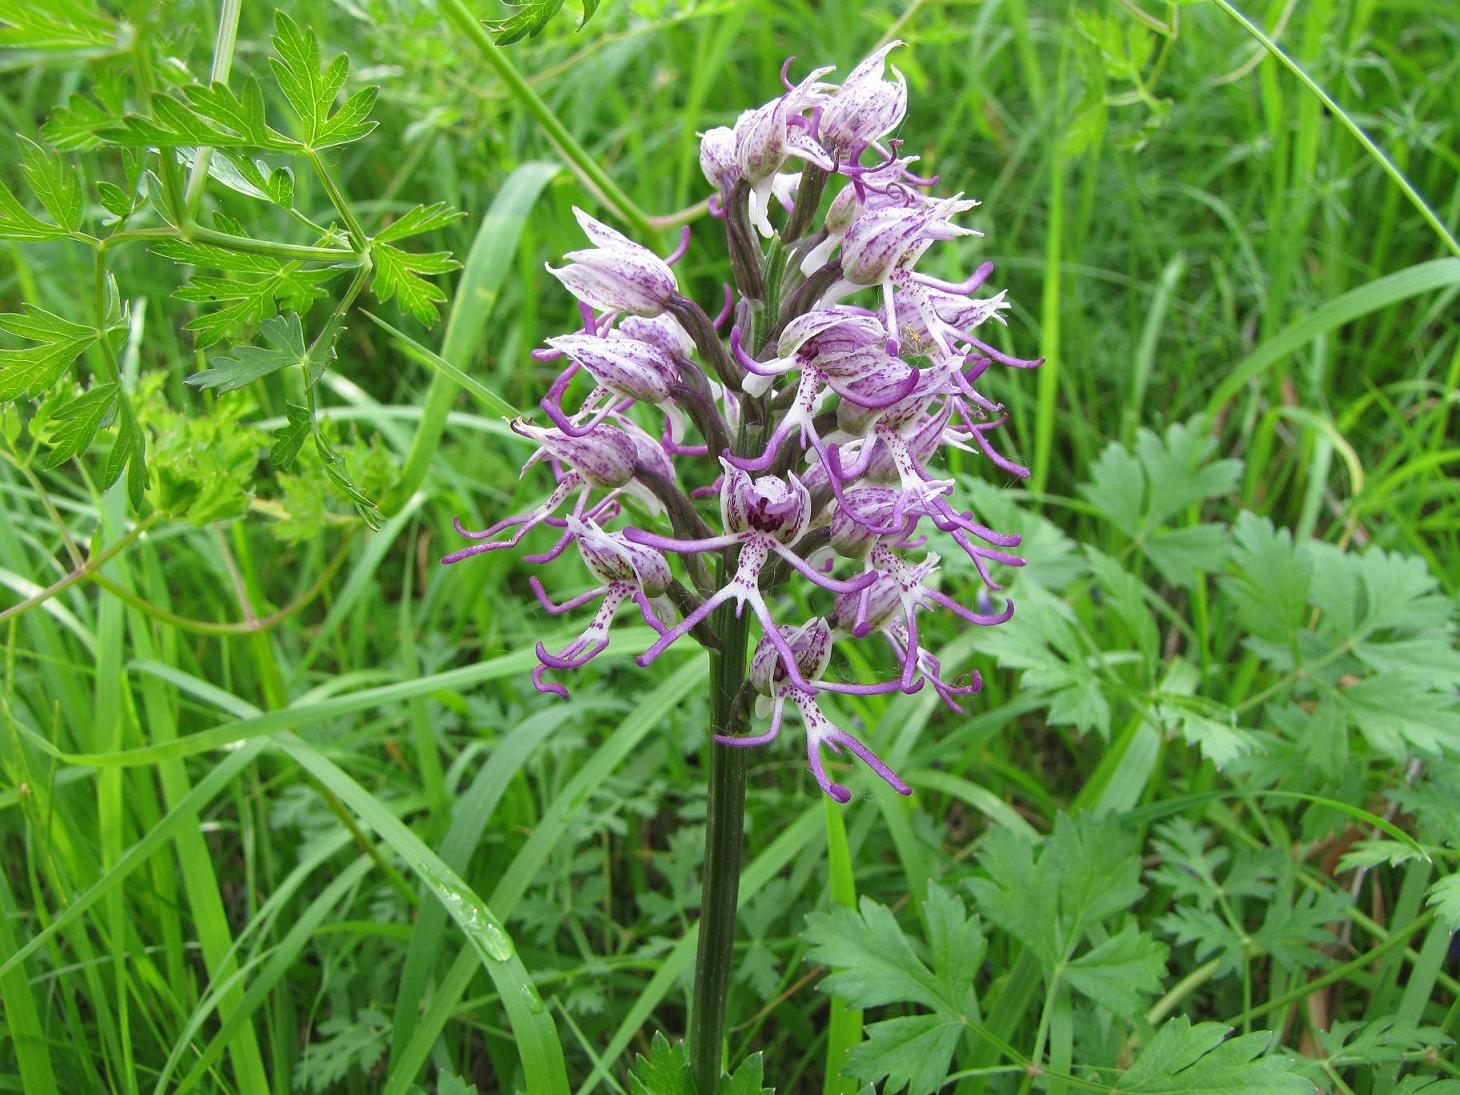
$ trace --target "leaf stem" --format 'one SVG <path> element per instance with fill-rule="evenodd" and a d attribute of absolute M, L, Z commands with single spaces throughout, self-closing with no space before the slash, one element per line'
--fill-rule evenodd
<path fill-rule="evenodd" d="M 0 622 L 20 615 L 29 609 L 50 599 L 98 569 L 125 549 L 136 540 L 160 518 L 161 514 L 153 513 L 136 524 L 107 548 L 95 553 L 82 564 L 74 568 L 59 580 L 25 600 L 0 611 Z"/>
<path fill-rule="evenodd" d="M 237 42 L 237 36 L 242 0 L 223 0 L 220 12 L 210 75 L 210 83 L 227 83 Z M 183 217 L 190 222 L 195 217 L 206 185 L 212 148 L 203 147 L 198 150 L 187 182 L 183 200 Z"/>
<path fill-rule="evenodd" d="M 364 253 L 368 250 L 369 238 L 326 163 L 316 150 L 308 149 L 306 155 L 324 186 L 331 203 L 340 215 L 346 226 L 355 245 L 355 250 Z"/>
<path fill-rule="evenodd" d="M 516 99 L 538 123 L 574 173 L 612 209 L 614 213 L 644 236 L 651 237 L 655 234 L 650 218 L 621 190 L 568 130 L 508 59 L 504 51 L 491 39 L 479 19 L 466 9 L 461 0 L 439 0 L 440 10 L 471 42 Z"/>

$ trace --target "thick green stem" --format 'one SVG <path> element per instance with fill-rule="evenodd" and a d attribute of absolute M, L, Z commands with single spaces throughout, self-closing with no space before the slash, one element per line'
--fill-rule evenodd
<path fill-rule="evenodd" d="M 715 1095 L 720 1077 L 727 997 L 732 969 L 742 851 L 747 759 L 744 750 L 731 746 L 710 744 L 709 794 L 702 904 L 688 1048 L 692 1074 L 699 1095 Z M 736 700 L 744 678 L 749 614 L 738 620 L 727 603 L 714 615 L 722 649 L 711 653 L 711 725 L 716 734 L 733 733 Z"/>

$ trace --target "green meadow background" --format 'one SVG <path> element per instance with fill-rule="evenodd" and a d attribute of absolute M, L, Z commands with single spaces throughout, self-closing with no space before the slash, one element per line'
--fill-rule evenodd
<path fill-rule="evenodd" d="M 573 302 L 543 267 L 580 243 L 574 203 L 664 250 L 694 217 L 681 284 L 707 306 L 730 275 L 719 224 L 703 217 L 696 134 L 776 95 L 782 59 L 847 68 L 888 37 L 910 87 L 904 151 L 983 205 L 967 218 L 985 237 L 940 248 L 934 272 L 957 277 L 989 258 L 1013 305 L 1000 346 L 1048 364 L 991 380 L 1010 412 L 1006 447 L 1034 469 L 1021 484 L 965 455 L 953 468 L 961 498 L 993 526 L 1025 535 L 1029 566 L 1007 577 L 1019 611 L 996 633 L 928 621 L 928 644 L 986 685 L 959 716 L 924 695 L 831 700 L 916 790 L 908 801 L 847 767 L 848 806 L 821 801 L 794 733 L 753 755 L 728 1064 L 760 1052 L 765 1085 L 784 1093 L 883 1091 L 1456 1091 L 1460 670 L 1453 625 L 1460 543 L 1460 12 L 1449 0 L 1283 0 L 1259 4 L 1001 0 L 911 3 L 607 0 L 581 30 L 572 3 L 539 34 L 498 48 L 475 21 L 513 14 L 486 1 L 304 0 L 279 7 L 351 66 L 344 93 L 378 84 L 374 132 L 318 154 L 369 234 L 438 200 L 464 212 L 402 247 L 457 256 L 425 273 L 440 295 L 364 291 L 314 392 L 322 436 L 285 471 L 270 451 L 302 389 L 295 369 L 219 393 L 184 383 L 256 337 L 263 314 L 281 307 L 317 333 L 344 291 L 344 277 L 211 327 L 218 301 L 183 287 L 205 270 L 133 243 L 106 256 L 126 318 L 108 338 L 153 469 L 140 507 L 105 476 L 120 425 L 55 461 L 56 412 L 110 367 L 92 344 L 47 395 L 15 399 L 0 416 L 0 1091 L 654 1092 L 636 1055 L 665 1061 L 687 1018 L 703 836 L 706 658 L 683 644 L 645 672 L 628 659 L 645 629 L 625 616 L 614 648 L 573 679 L 570 705 L 531 690 L 532 644 L 575 633 L 538 609 L 515 551 L 441 568 L 456 516 L 477 528 L 546 494 L 503 410 L 534 407 L 550 376 L 527 352 L 578 322 Z M 210 72 L 220 3 L 0 2 L 0 176 L 28 215 L 55 221 L 26 165 L 80 179 L 79 223 L 98 238 L 139 162 L 73 123 L 60 161 L 25 158 L 59 108 L 87 94 L 105 121 Z M 95 248 L 73 239 L 0 240 L 0 304 L 94 324 Z M 197 202 L 198 224 L 304 246 L 337 211 L 305 158 L 293 165 L 292 213 L 210 181 Z M 290 133 L 287 104 L 270 77 L 275 4 L 243 4 L 230 81 L 259 77 L 271 126 Z M 1161 1030 L 1185 1047 L 1180 1061 L 1132 1066 Z M 25 329 L 12 320 L 0 336 L 1 365 L 21 369 Z M 569 557 L 542 570 L 555 595 L 584 587 Z M 1261 1035 L 1219 1061 L 1199 1031 Z M 947 557 L 944 589 L 971 598 L 972 572 Z M 880 653 L 857 653 L 847 671 L 874 674 Z M 584 185 L 584 171 L 612 181 L 611 202 Z M 565 167 L 564 135 L 590 158 Z M 129 223 L 166 224 L 150 206 Z"/>

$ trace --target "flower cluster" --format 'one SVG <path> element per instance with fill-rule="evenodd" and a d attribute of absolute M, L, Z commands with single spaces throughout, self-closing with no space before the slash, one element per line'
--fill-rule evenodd
<path fill-rule="evenodd" d="M 556 653 L 539 644 L 534 686 L 566 698 L 568 690 L 545 674 L 578 668 L 606 648 L 615 613 L 631 600 L 659 637 L 637 660 L 645 666 L 687 635 L 716 650 L 725 628 L 748 608 L 761 629 L 731 724 L 716 727 L 716 741 L 742 747 L 775 740 L 788 702 L 799 711 L 811 770 L 823 790 L 841 802 L 850 794 L 826 774 L 822 750 L 852 752 L 900 793 L 908 789 L 869 747 L 822 713 L 818 695 L 912 693 L 928 683 L 950 708 L 979 688 L 979 677 L 951 682 L 921 640 L 919 613 L 942 609 L 973 625 L 992 626 L 1011 617 L 1012 601 L 996 607 L 993 564 L 1019 566 L 1018 537 L 990 530 L 952 500 L 953 482 L 936 474 L 937 456 L 954 447 L 1017 477 L 1028 472 L 997 450 L 992 439 L 1005 414 L 975 387 L 991 366 L 1034 367 L 1040 362 L 1009 357 L 978 336 L 981 324 L 1004 320 L 1005 294 L 979 295 L 992 271 L 986 263 L 957 283 L 920 273 L 916 266 L 935 243 L 979 234 L 954 220 L 979 204 L 960 195 L 939 198 L 890 135 L 902 125 L 907 97 L 904 77 L 886 62 L 893 42 L 857 65 L 839 86 L 822 67 L 793 85 L 782 69 L 783 95 L 702 136 L 700 165 L 715 191 L 708 208 L 725 226 L 735 284 L 714 319 L 682 290 L 673 268 L 690 239 L 665 259 L 579 210 L 574 212 L 592 247 L 568 253 L 565 266 L 548 269 L 580 303 L 582 330 L 549 339 L 533 357 L 562 367 L 540 405 L 551 425 L 512 424 L 540 446 L 523 470 L 545 460 L 557 483 L 541 504 L 479 532 L 456 528 L 472 542 L 444 562 L 514 546 L 540 525 L 560 530 L 556 544 L 528 560 L 549 561 L 575 545 L 595 584 L 563 605 L 553 603 L 535 577 L 530 582 L 547 612 L 557 614 L 598 602 L 594 620 L 578 638 Z M 852 684 L 827 677 L 835 644 L 880 633 L 897 665 L 885 682 Z M 925 547 L 938 534 L 967 556 L 983 581 L 975 610 L 937 588 L 939 557 Z M 778 588 L 800 580 L 827 597 L 826 615 L 786 623 Z M 760 733 L 743 732 L 750 712 L 769 721 Z"/>

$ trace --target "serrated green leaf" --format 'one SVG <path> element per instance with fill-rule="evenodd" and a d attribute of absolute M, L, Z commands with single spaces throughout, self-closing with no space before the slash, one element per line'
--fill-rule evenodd
<path fill-rule="evenodd" d="M 1386 1016 L 1370 1021 L 1335 1020 L 1327 1031 L 1315 1031 L 1316 1037 L 1326 1054 L 1328 1067 L 1339 1069 L 1364 1066 L 1374 1067 L 1387 1064 L 1397 1064 L 1428 1049 L 1436 1049 L 1454 1044 L 1444 1031 L 1395 1016 Z"/>
<path fill-rule="evenodd" d="M 65 229 L 36 217 L 25 208 L 3 182 L 0 182 L 0 238 L 21 241 L 32 241 L 66 237 L 68 233 Z"/>
<path fill-rule="evenodd" d="M 1120 1017 L 1133 1018 L 1142 1013 L 1149 998 L 1160 990 L 1166 970 L 1167 948 L 1131 924 L 1121 931 L 1063 966 L 1062 976 L 1073 988 Z"/>
<path fill-rule="evenodd" d="M 0 49 L 51 51 L 72 50 L 92 50 L 121 44 L 121 28 L 96 5 L 86 0 L 6 0 L 0 7 Z"/>
<path fill-rule="evenodd" d="M 1022 670 L 1021 687 L 1049 694 L 1048 721 L 1054 725 L 1072 725 L 1084 732 L 1096 732 L 1108 739 L 1110 732 L 1111 708 L 1104 694 L 1105 685 L 1092 664 L 1093 653 L 1085 649 L 1072 625 L 1069 607 L 1037 584 L 1021 585 L 1020 611 L 1006 625 L 991 629 L 981 638 L 986 655 L 1004 667 Z"/>
<path fill-rule="evenodd" d="M 1157 530 L 1147 537 L 1142 546 L 1145 555 L 1165 580 L 1175 585 L 1190 586 L 1202 575 L 1218 572 L 1231 552 L 1230 534 L 1224 526 L 1215 524 L 1202 524 L 1185 528 Z"/>
<path fill-rule="evenodd" d="M 131 215 L 135 208 L 131 198 L 122 188 L 113 183 L 103 180 L 96 183 L 100 203 L 107 212 L 117 219 L 123 219 Z"/>
<path fill-rule="evenodd" d="M 1317 968 L 1330 964 L 1331 958 L 1321 950 L 1334 942 L 1334 926 L 1344 919 L 1351 901 L 1346 895 L 1330 892 L 1317 893 L 1307 890 L 1294 901 L 1279 899 L 1268 904 L 1262 925 L 1250 935 L 1250 944 L 1271 956 L 1278 965 L 1290 970 Z"/>
<path fill-rule="evenodd" d="M 1339 871 L 1363 870 L 1381 866 L 1393 867 L 1414 860 L 1423 858 L 1421 853 L 1408 846 L 1397 841 L 1380 839 L 1358 841 L 1339 859 Z"/>
<path fill-rule="evenodd" d="M 284 208 L 292 208 L 294 192 L 293 173 L 286 167 L 273 167 L 261 160 L 256 160 L 236 150 L 220 150 L 218 154 L 211 157 L 208 162 L 209 175 L 228 188 L 252 198 L 267 201 Z"/>
<path fill-rule="evenodd" d="M 124 394 L 117 402 L 118 414 L 115 440 L 103 463 L 99 485 L 105 490 L 116 482 L 125 469 L 127 473 L 127 491 L 133 510 L 141 510 L 150 476 L 146 461 L 146 440 L 145 435 L 135 416 L 129 399 Z"/>
<path fill-rule="evenodd" d="M 1312 1085 L 1296 1072 L 1295 1063 L 1287 1058 L 1261 1056 L 1273 1039 L 1267 1032 L 1256 1032 L 1226 1041 L 1230 1028 L 1218 1023 L 1200 1023 L 1194 1026 L 1183 1016 L 1164 1024 L 1126 1072 L 1110 1088 L 1111 1093 L 1143 1093 L 1147 1095 L 1311 1095 Z"/>
<path fill-rule="evenodd" d="M 321 59 L 318 42 L 313 30 L 304 31 L 283 11 L 276 14 L 273 43 L 277 57 L 271 62 L 276 81 L 297 118 L 302 142 L 311 149 L 318 150 L 355 141 L 369 133 L 376 124 L 368 120 L 377 92 L 376 88 L 367 88 L 352 95 L 332 114 L 333 105 L 348 75 L 349 59 L 341 53 L 321 73 Z"/>
<path fill-rule="evenodd" d="M 637 1054 L 629 1078 L 631 1095 L 695 1095 L 695 1089 L 683 1043 L 670 1044 L 662 1033 L 656 1031 L 652 1039 L 649 1058 Z"/>
<path fill-rule="evenodd" d="M 373 269 L 372 290 L 383 304 L 398 296 L 401 308 L 424 324 L 433 324 L 438 317 L 438 305 L 447 299 L 445 292 L 434 283 L 426 280 L 422 275 L 442 274 L 458 268 L 460 264 L 447 252 L 417 253 L 407 252 L 377 238 L 372 244 L 371 251 L 375 264 Z"/>
<path fill-rule="evenodd" d="M 774 1089 L 764 1087 L 764 1068 L 763 1055 L 758 1052 L 745 1058 L 731 1076 L 721 1076 L 718 1095 L 775 1095 Z"/>
<path fill-rule="evenodd" d="M 805 937 L 811 945 L 806 959 L 829 966 L 833 971 L 820 982 L 822 990 L 843 998 L 856 1007 L 872 1007 L 910 1000 L 934 1010 L 957 1010 L 961 993 L 953 994 L 917 955 L 890 909 L 864 895 L 857 910 L 841 906 L 808 915 Z"/>
<path fill-rule="evenodd" d="M 82 395 L 62 405 L 54 414 L 48 425 L 47 440 L 52 447 L 47 467 L 55 467 L 84 452 L 89 446 L 116 403 L 119 388 L 115 381 L 96 385 Z"/>
<path fill-rule="evenodd" d="M 496 34 L 498 45 L 509 45 L 527 37 L 536 37 L 562 8 L 565 0 L 527 0 L 522 3 L 515 3 L 516 11 L 506 19 L 490 24 L 490 29 Z M 586 23 L 589 14 L 585 6 L 584 22 Z"/>
<path fill-rule="evenodd" d="M 78 231 L 81 225 L 82 205 L 82 192 L 79 177 L 74 167 L 65 163 L 58 154 L 49 152 L 34 142 L 22 136 L 21 141 L 22 170 L 31 189 L 53 220 L 69 233 Z"/>
<path fill-rule="evenodd" d="M 1052 835 L 1038 843 L 1009 829 L 996 829 L 985 835 L 977 861 L 987 876 L 968 882 L 981 915 L 1026 944 L 1049 970 L 1067 958 L 1090 928 L 1132 906 L 1146 891 L 1140 883 L 1140 863 L 1132 837 L 1112 820 L 1083 815 L 1075 820 L 1061 812 Z"/>
<path fill-rule="evenodd" d="M 158 92 L 147 101 L 147 114 L 127 113 L 117 123 L 107 125 L 98 135 L 106 143 L 129 147 L 143 148 L 153 146 L 168 148 L 188 145 L 218 147 L 248 146 L 250 142 L 220 125 L 196 113 L 189 104 L 171 94 Z"/>
<path fill-rule="evenodd" d="M 1352 726 L 1379 752 L 1402 763 L 1415 752 L 1435 755 L 1460 748 L 1460 711 L 1453 696 L 1429 691 L 1426 686 L 1406 676 L 1385 675 L 1367 678 L 1332 692 Z"/>
<path fill-rule="evenodd" d="M 37 395 L 57 381 L 65 371 L 99 336 L 92 326 L 75 323 L 27 303 L 23 312 L 0 315 L 0 330 L 30 341 L 32 345 L 15 349 L 0 349 L 0 400 Z"/>
<path fill-rule="evenodd" d="M 396 241 L 438 229 L 459 219 L 465 215 L 462 211 L 451 208 L 442 201 L 428 205 L 417 205 L 398 218 L 372 238 L 375 243 Z"/>
<path fill-rule="evenodd" d="M 905 1089 L 909 1095 L 929 1095 L 943 1087 L 951 1059 L 964 1027 L 958 1018 L 937 1014 L 893 1018 L 870 1024 L 866 1029 L 866 1040 L 853 1048 L 848 1055 L 845 1072 L 854 1078 L 871 1082 L 885 1080 L 881 1088 L 883 1095 L 895 1095 Z"/>
<path fill-rule="evenodd" d="M 1160 663 L 1159 637 L 1151 609 L 1147 605 L 1148 598 L 1154 599 L 1154 594 L 1138 579 L 1114 559 L 1092 547 L 1087 547 L 1086 553 L 1093 575 L 1102 593 L 1102 602 L 1114 611 L 1136 643 L 1149 677 L 1154 678 Z"/>
<path fill-rule="evenodd" d="M 42 128 L 42 134 L 51 145 L 60 150 L 88 149 L 99 147 L 105 143 L 100 134 L 120 124 L 122 119 L 94 99 L 82 94 L 73 94 L 64 105 L 53 112 Z"/>
<path fill-rule="evenodd" d="M 929 955 L 932 969 L 954 1000 L 958 999 L 959 986 L 971 987 L 985 957 L 986 941 L 976 918 L 969 913 L 962 899 L 952 892 L 931 881 L 923 910 L 927 924 Z"/>
<path fill-rule="evenodd" d="M 1220 770 L 1259 749 L 1258 739 L 1251 733 L 1239 727 L 1232 712 L 1228 711 L 1226 719 L 1207 716 L 1180 704 L 1159 704 L 1155 711 L 1165 724 L 1176 729 L 1188 744 L 1198 747 L 1203 756 Z"/>
<path fill-rule="evenodd" d="M 1296 549 L 1290 531 L 1276 529 L 1267 518 L 1243 511 L 1233 527 L 1234 552 L 1232 560 L 1236 573 L 1223 579 L 1220 586 L 1235 605 L 1239 622 L 1252 635 L 1279 643 L 1286 643 L 1292 634 L 1303 627 L 1306 619 L 1308 593 L 1313 579 L 1313 564 L 1310 556 Z"/>
<path fill-rule="evenodd" d="M 304 443 L 313 429 L 313 418 L 308 406 L 286 402 L 287 423 L 275 433 L 275 439 L 270 451 L 270 460 L 277 471 L 286 471 L 293 465 Z"/>
<path fill-rule="evenodd" d="M 1452 931 L 1460 931 L 1460 874 L 1452 874 L 1439 880 L 1428 889 L 1426 904 L 1435 909 L 1437 917 Z"/>
<path fill-rule="evenodd" d="M 261 345 L 235 347 L 227 354 L 210 359 L 210 369 L 187 377 L 187 383 L 203 389 L 215 389 L 221 392 L 233 391 L 281 369 L 296 365 L 303 367 L 311 384 L 335 357 L 334 340 L 312 354 L 306 345 L 301 320 L 296 313 L 264 319 L 260 326 Z"/>

